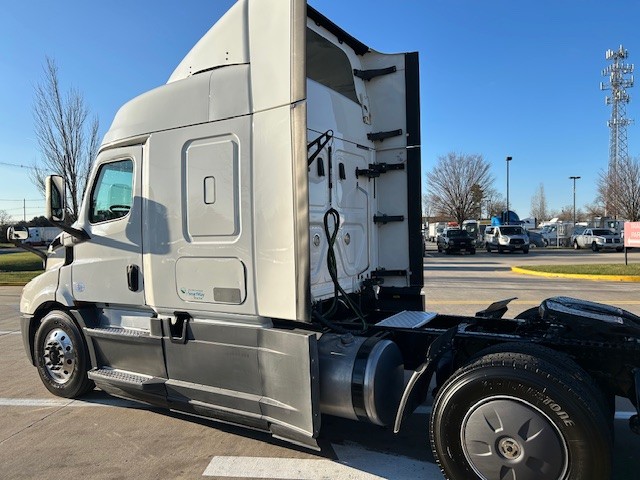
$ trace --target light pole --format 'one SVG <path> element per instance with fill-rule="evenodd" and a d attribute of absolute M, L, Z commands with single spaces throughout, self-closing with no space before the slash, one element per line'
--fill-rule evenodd
<path fill-rule="evenodd" d="M 570 176 L 569 179 L 573 180 L 573 222 L 575 228 L 576 220 L 576 180 L 582 178 L 579 176 Z"/>
<path fill-rule="evenodd" d="M 507 184 L 506 193 L 506 218 L 507 216 L 505 223 L 508 224 L 510 223 L 509 204 L 509 164 L 512 159 L 511 155 L 506 157 L 507 173 L 507 179 L 506 186 Z"/>

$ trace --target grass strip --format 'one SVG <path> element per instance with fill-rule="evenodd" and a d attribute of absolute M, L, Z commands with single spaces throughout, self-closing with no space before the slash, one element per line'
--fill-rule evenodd
<path fill-rule="evenodd" d="M 42 273 L 42 269 L 38 271 L 32 271 L 10 272 L 0 272 L 0 286 L 23 286 L 36 276 Z"/>
<path fill-rule="evenodd" d="M 518 268 L 534 271 L 547 273 L 566 274 L 589 275 L 607 275 L 630 276 L 640 276 L 640 264 L 631 264 L 627 265 L 621 264 L 571 264 L 569 265 L 528 265 L 518 266 Z"/>
<path fill-rule="evenodd" d="M 19 286 L 24 285 L 36 276 L 42 273 L 42 260 L 34 254 L 29 252 L 18 252 L 16 253 L 8 253 L 0 254 L 0 286 Z"/>
<path fill-rule="evenodd" d="M 8 253 L 0 254 L 0 272 L 10 272 L 33 271 L 42 270 L 42 260 L 35 254 L 28 252 L 19 252 L 15 253 Z"/>

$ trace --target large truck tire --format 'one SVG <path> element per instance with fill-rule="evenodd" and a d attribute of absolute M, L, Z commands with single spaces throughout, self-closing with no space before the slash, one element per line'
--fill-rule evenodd
<path fill-rule="evenodd" d="M 89 360 L 87 348 L 79 329 L 71 317 L 64 311 L 54 310 L 45 316 L 35 335 L 35 357 L 37 370 L 44 385 L 50 392 L 58 396 L 68 398 L 75 398 L 93 389 L 95 385 L 88 377 Z"/>
<path fill-rule="evenodd" d="M 433 452 L 446 478 L 453 480 L 516 478 L 520 480 L 599 480 L 611 478 L 612 437 L 601 399 L 596 398 L 593 387 L 571 374 L 565 365 L 556 365 L 548 352 L 517 352 L 499 351 L 483 355 L 453 374 L 440 390 L 434 403 L 430 425 L 430 435 Z"/>
<path fill-rule="evenodd" d="M 571 376 L 585 388 L 596 402 L 607 421 L 607 424 L 613 437 L 614 428 L 615 408 L 615 395 L 611 394 L 606 395 L 591 375 L 590 375 L 570 357 L 563 353 L 544 346 L 532 343 L 501 343 L 488 348 L 478 353 L 474 358 L 479 358 L 486 355 L 506 352 L 530 355 L 536 358 L 541 359 L 555 366 L 562 366 L 564 372 Z M 525 311 L 520 315 L 531 316 L 538 314 L 538 307 L 533 308 Z"/>

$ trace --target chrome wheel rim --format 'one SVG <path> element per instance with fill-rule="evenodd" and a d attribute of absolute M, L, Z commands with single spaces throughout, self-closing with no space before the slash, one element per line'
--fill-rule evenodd
<path fill-rule="evenodd" d="M 569 456 L 567 446 L 557 427 L 545 413 L 527 402 L 513 397 L 490 397 L 474 405 L 465 416 L 461 428 L 461 441 L 466 459 L 480 478 L 487 480 L 498 478 L 502 479 L 533 480 L 557 480 L 564 479 L 567 473 Z"/>
<path fill-rule="evenodd" d="M 69 381 L 75 369 L 76 363 L 76 353 L 72 342 L 67 332 L 59 328 L 50 331 L 44 342 L 43 355 L 44 366 L 52 380 L 59 384 L 64 384 Z"/>

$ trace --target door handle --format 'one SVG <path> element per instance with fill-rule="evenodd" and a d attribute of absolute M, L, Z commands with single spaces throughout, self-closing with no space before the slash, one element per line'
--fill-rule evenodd
<path fill-rule="evenodd" d="M 127 276 L 128 286 L 129 290 L 133 292 L 137 292 L 139 288 L 139 266 L 131 264 L 127 266 Z"/>

